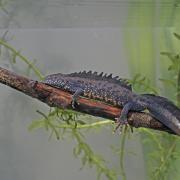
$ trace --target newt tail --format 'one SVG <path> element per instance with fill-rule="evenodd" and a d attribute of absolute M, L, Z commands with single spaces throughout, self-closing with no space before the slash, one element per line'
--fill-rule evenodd
<path fill-rule="evenodd" d="M 180 109 L 171 102 L 171 101 L 164 97 L 158 96 L 151 94 L 143 94 L 142 97 L 146 99 L 144 100 L 147 101 L 148 107 L 149 108 L 147 108 L 152 116 L 157 119 L 166 126 L 168 127 L 172 130 L 178 135 L 180 135 Z"/>

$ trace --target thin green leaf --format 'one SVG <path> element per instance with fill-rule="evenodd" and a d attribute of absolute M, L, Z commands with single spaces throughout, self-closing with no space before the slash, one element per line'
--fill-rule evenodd
<path fill-rule="evenodd" d="M 44 121 L 32 121 L 30 125 L 28 126 L 28 130 L 31 131 L 36 129 L 43 128 L 45 125 Z"/>
<path fill-rule="evenodd" d="M 174 80 L 165 79 L 163 78 L 159 78 L 159 82 L 160 81 L 165 84 L 169 86 L 171 86 L 175 88 L 176 86 L 176 82 L 175 84 Z"/>
<path fill-rule="evenodd" d="M 176 33 L 173 33 L 175 37 L 179 40 L 180 40 L 180 35 Z"/>

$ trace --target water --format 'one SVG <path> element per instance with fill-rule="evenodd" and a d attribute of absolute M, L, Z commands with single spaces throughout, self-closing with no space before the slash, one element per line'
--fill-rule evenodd
<path fill-rule="evenodd" d="M 152 24 L 146 23 L 142 26 L 170 26 L 173 21 L 175 21 L 174 16 L 179 9 L 179 1 L 177 0 L 172 1 L 168 0 L 157 0 L 159 1 L 149 0 L 144 1 L 130 0 L 127 1 L 123 0 L 111 0 L 113 1 L 104 0 L 41 0 L 37 1 L 33 0 L 14 0 L 16 1 L 9 0 L 5 0 L 6 3 L 3 7 L 0 13 L 1 14 L 0 21 L 1 22 L 0 27 L 3 28 L 11 27 L 12 28 L 45 28 L 80 27 L 118 27 L 133 26 L 138 27 L 137 22 L 144 17 L 152 19 Z M 171 18 L 171 22 L 167 23 L 169 18 Z M 127 19 L 132 22 L 127 24 Z"/>
<path fill-rule="evenodd" d="M 138 41 L 137 34 L 141 34 L 147 28 L 155 32 L 163 30 L 168 30 L 176 25 L 178 16 L 179 5 L 179 1 L 147 1 L 97 0 L 38 0 L 17 0 L 15 1 L 7 0 L 5 5 L 0 10 L 0 35 L 2 35 L 8 30 L 7 40 L 10 44 L 31 60 L 36 59 L 36 64 L 44 74 L 48 74 L 58 72 L 67 73 L 76 71 L 89 70 L 111 72 L 122 77 L 130 77 L 128 65 L 128 57 L 125 44 L 125 32 L 133 32 L 131 35 L 137 40 L 133 41 L 135 47 Z M 26 130 L 31 121 L 40 117 L 35 111 L 39 109 L 44 112 L 49 111 L 47 106 L 10 88 L 0 85 L 0 145 L 0 175 L 2 180 L 14 179 L 15 180 L 47 180 L 51 179 L 55 180 L 64 179 L 96 179 L 96 174 L 94 170 L 86 168 L 82 171 L 79 171 L 81 164 L 79 160 L 73 158 L 72 152 L 75 142 L 68 138 L 64 141 L 48 140 L 48 133 L 42 130 L 38 130 L 31 133 Z M 113 166 L 119 166 L 119 161 L 112 154 L 109 145 L 119 143 L 120 139 L 119 135 L 114 135 L 111 130 L 105 129 L 98 133 L 88 133 L 87 138 L 97 152 L 103 154 Z M 125 156 L 125 167 L 128 168 L 128 179 L 145 179 L 145 173 L 141 145 L 136 135 L 132 140 L 128 141 L 126 149 L 132 149 L 137 156 L 129 155 Z M 26 73 L 26 65 L 19 61 L 13 66 L 9 61 L 8 54 L 5 52 L 0 60 L 0 66 L 11 69 L 20 73 Z M 37 78 L 34 74 L 30 72 L 30 78 Z"/>

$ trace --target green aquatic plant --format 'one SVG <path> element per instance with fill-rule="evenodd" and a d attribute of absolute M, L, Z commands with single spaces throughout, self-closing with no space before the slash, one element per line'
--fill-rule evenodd
<path fill-rule="evenodd" d="M 73 153 L 76 158 L 80 157 L 82 163 L 82 167 L 81 169 L 87 165 L 87 166 L 96 168 L 97 174 L 97 179 L 101 179 L 101 176 L 105 176 L 110 180 L 116 180 L 117 176 L 116 171 L 107 167 L 107 163 L 104 159 L 104 158 L 99 155 L 96 154 L 92 149 L 88 143 L 86 143 L 85 135 L 86 131 L 84 133 L 81 131 L 86 129 L 87 130 L 101 127 L 104 125 L 111 125 L 112 121 L 109 120 L 99 121 L 91 123 L 87 123 L 88 116 L 87 118 L 86 116 L 86 121 L 80 120 L 77 119 L 83 119 L 79 116 L 85 116 L 81 114 L 70 110 L 64 110 L 56 108 L 53 109 L 55 110 L 51 111 L 50 111 L 48 115 L 46 115 L 42 112 L 38 111 L 38 113 L 44 117 L 38 120 L 34 120 L 29 127 L 29 130 L 33 130 L 38 128 L 42 128 L 46 130 L 46 131 L 50 131 L 50 137 L 51 139 L 54 134 L 57 140 L 64 139 L 67 135 L 71 137 L 75 140 L 77 144 L 76 145 L 73 149 Z"/>
<path fill-rule="evenodd" d="M 142 140 L 142 144 L 143 142 L 144 146 L 148 147 L 148 151 L 145 151 L 144 154 L 145 159 L 147 159 L 147 168 L 149 179 L 159 180 L 160 179 L 164 180 L 169 179 L 169 174 L 170 172 L 175 174 L 178 173 L 176 168 L 173 169 L 172 166 L 173 162 L 178 161 L 180 160 L 180 158 L 177 143 L 178 145 L 179 141 L 178 137 L 169 135 L 169 134 L 160 132 L 162 133 L 143 128 L 142 128 L 138 131 L 141 132 Z M 150 81 L 146 78 L 142 76 L 138 75 L 139 78 L 139 82 L 138 80 L 134 81 L 131 81 L 136 88 L 136 91 L 139 85 L 141 91 L 142 91 L 142 87 L 145 87 L 146 92 L 152 92 L 152 88 L 153 90 L 154 88 L 156 93 L 160 90 L 156 90 L 157 88 L 153 87 L 149 87 L 149 89 L 147 88 Z"/>
<path fill-rule="evenodd" d="M 36 76 L 37 76 L 41 81 L 44 77 L 40 71 L 34 64 L 35 61 L 31 61 L 27 59 L 29 58 L 27 58 L 21 54 L 21 52 L 15 49 L 8 43 L 3 39 L 5 38 L 1 38 L 0 41 L 0 46 L 2 46 L 6 48 L 6 51 L 7 49 L 10 53 L 11 62 L 14 63 L 16 63 L 16 59 L 18 58 L 26 64 L 28 65 L 28 69 L 33 71 Z"/>
<path fill-rule="evenodd" d="M 170 63 L 168 67 L 168 71 L 172 74 L 171 78 L 165 78 L 167 79 L 161 78 L 160 80 L 167 85 L 171 85 L 174 90 L 176 91 L 175 96 L 177 105 L 180 106 L 180 52 L 176 53 L 166 52 L 161 52 L 161 55 L 166 56 L 170 61 Z M 175 36 L 177 40 L 180 40 L 180 35 L 176 33 L 174 33 L 174 37 Z M 180 45 L 180 42 L 179 43 Z"/>
<path fill-rule="evenodd" d="M 6 8 L 7 5 L 11 2 L 13 1 L 11 0 L 0 0 L 0 11 L 1 9 L 4 13 L 8 14 L 8 12 Z"/>
<path fill-rule="evenodd" d="M 144 158 L 146 163 L 146 167 L 148 179 L 161 180 L 172 179 L 169 177 L 173 177 L 173 179 L 179 179 L 179 173 L 176 167 L 177 167 L 180 162 L 179 150 L 179 145 L 180 141 L 179 141 L 178 137 L 168 135 L 168 134 L 156 132 L 148 129 L 140 128 L 140 132 L 142 140 L 144 153 Z M 162 51 L 161 54 L 161 60 L 160 64 L 166 65 L 162 70 L 162 78 L 154 78 L 154 72 L 152 72 L 152 76 L 148 74 L 144 74 L 144 71 L 140 70 L 138 74 L 135 74 L 133 79 L 130 80 L 136 92 L 145 93 L 150 93 L 164 95 L 162 94 L 172 95 L 168 98 L 171 98 L 179 107 L 180 103 L 180 98 L 179 94 L 180 90 L 180 58 L 179 53 Z M 177 33 L 173 33 L 177 40 L 180 40 L 180 36 Z M 148 63 L 146 60 L 146 66 L 148 67 L 150 63 L 154 64 L 154 62 L 149 61 Z M 134 59 L 134 63 L 138 63 L 139 59 Z M 168 58 L 169 62 L 165 62 Z M 157 83 L 155 79 L 158 79 Z M 133 66 L 131 70 L 133 71 Z M 148 49 L 145 50 L 148 51 Z M 150 51 L 151 53 L 151 48 Z M 163 84 L 163 89 L 162 87 Z"/>
<path fill-rule="evenodd" d="M 154 88 L 159 94 L 167 97 L 179 106 L 179 77 L 179 55 L 178 51 L 180 46 L 179 41 L 179 33 L 173 33 L 176 38 L 172 38 L 173 31 L 179 32 L 179 19 L 180 15 L 179 6 L 179 0 L 170 1 L 168 0 L 161 0 L 159 1 L 150 1 L 151 6 L 146 6 L 141 3 L 135 7 L 130 6 L 129 9 L 127 24 L 124 34 L 125 45 L 128 52 L 127 54 L 131 75 L 136 79 L 131 83 L 134 83 L 134 88 L 136 92 L 153 93 Z M 155 179 L 159 180 L 171 179 L 176 180 L 180 179 L 180 174 L 177 169 L 180 163 L 180 159 L 178 154 L 179 144 L 180 143 L 178 138 L 164 133 L 160 133 L 146 129 L 141 128 L 140 132 L 143 145 L 144 158 L 146 169 L 147 179 Z M 145 83 L 145 85 L 141 84 Z"/>

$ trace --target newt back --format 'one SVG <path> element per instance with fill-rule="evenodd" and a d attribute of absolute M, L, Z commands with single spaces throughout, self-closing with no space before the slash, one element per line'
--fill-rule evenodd
<path fill-rule="evenodd" d="M 69 74 L 61 74 L 61 73 L 49 75 L 45 77 L 44 83 L 49 85 L 55 87 L 74 93 L 79 89 L 82 89 L 83 93 L 81 95 L 92 99 L 100 100 L 104 101 L 113 105 L 117 105 L 122 106 L 127 103 L 130 99 L 132 95 L 132 90 L 131 85 L 128 84 L 127 80 L 119 78 L 118 76 L 112 78 L 112 74 L 107 75 L 102 73 L 98 74 L 97 72 L 88 71 L 90 72 L 82 71 L 84 72 L 77 72 Z"/>

